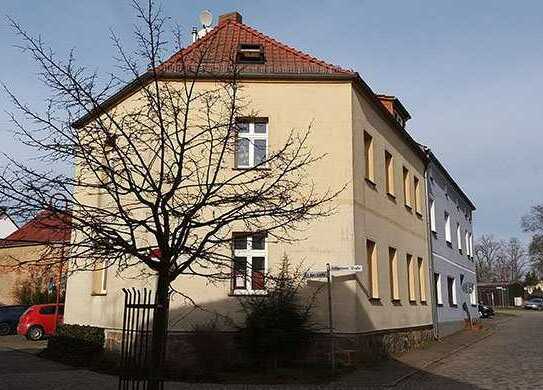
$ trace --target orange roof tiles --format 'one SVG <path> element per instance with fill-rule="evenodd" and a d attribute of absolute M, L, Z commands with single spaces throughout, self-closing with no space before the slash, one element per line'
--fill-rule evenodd
<path fill-rule="evenodd" d="M 235 63 L 238 44 L 261 44 L 264 49 L 265 62 L 261 64 L 254 63 L 248 64 L 238 64 L 238 70 L 243 73 L 268 75 L 272 74 L 305 75 L 337 75 L 352 76 L 355 72 L 329 64 L 310 55 L 288 46 L 234 19 L 228 19 L 220 23 L 204 36 L 189 46 L 179 51 L 158 67 L 159 71 L 179 73 L 196 72 L 196 68 L 199 64 L 198 74 L 230 72 Z"/>

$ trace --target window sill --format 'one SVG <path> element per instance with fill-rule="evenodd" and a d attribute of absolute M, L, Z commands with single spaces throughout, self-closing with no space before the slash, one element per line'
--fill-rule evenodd
<path fill-rule="evenodd" d="M 427 306 L 427 301 L 420 301 L 420 304 L 426 306 Z"/>
<path fill-rule="evenodd" d="M 447 241 L 446 243 L 449 248 L 452 248 L 452 242 Z"/>
<path fill-rule="evenodd" d="M 107 291 L 102 291 L 104 292 L 93 292 L 92 291 L 91 296 L 105 296 L 107 295 Z"/>
<path fill-rule="evenodd" d="M 417 304 L 416 300 L 409 300 L 409 304 L 413 306 L 416 306 Z"/>
<path fill-rule="evenodd" d="M 373 305 L 381 305 L 381 299 L 378 297 L 372 297 L 374 298 L 369 298 L 369 302 Z"/>
<path fill-rule="evenodd" d="M 436 238 L 437 239 L 438 238 L 438 234 L 437 231 L 433 231 L 431 232 L 435 239 Z"/>
<path fill-rule="evenodd" d="M 443 304 L 441 303 L 437 303 L 436 306 L 439 307 L 443 307 Z"/>
<path fill-rule="evenodd" d="M 401 300 L 399 299 L 392 299 L 391 301 L 394 306 L 401 306 Z"/>
<path fill-rule="evenodd" d="M 422 219 L 423 217 L 423 215 L 421 211 L 416 211 L 416 214 L 419 219 Z"/>
<path fill-rule="evenodd" d="M 396 203 L 396 196 L 394 194 L 387 192 L 387 196 L 392 202 Z"/>
<path fill-rule="evenodd" d="M 269 293 L 265 290 L 234 290 L 229 293 L 229 296 L 265 296 Z"/>
<path fill-rule="evenodd" d="M 413 209 L 412 211 L 412 206 L 408 204 L 403 205 L 405 206 L 406 210 L 408 210 L 408 212 L 412 213 Z"/>
<path fill-rule="evenodd" d="M 450 307 L 453 308 L 457 309 L 458 307 L 458 305 L 456 304 L 451 304 Z"/>
<path fill-rule="evenodd" d="M 372 189 L 377 190 L 377 186 L 375 182 L 373 180 L 366 177 L 365 180 L 366 182 Z"/>
<path fill-rule="evenodd" d="M 271 168 L 269 167 L 257 167 L 259 168 L 251 167 L 233 167 L 232 170 L 235 171 L 246 171 L 250 170 L 257 171 L 271 171 Z"/>

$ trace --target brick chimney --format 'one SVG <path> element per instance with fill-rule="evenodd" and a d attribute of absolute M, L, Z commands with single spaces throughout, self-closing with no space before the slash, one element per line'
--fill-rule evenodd
<path fill-rule="evenodd" d="M 236 12 L 231 12 L 219 16 L 218 24 L 220 25 L 225 23 L 229 21 L 235 21 L 239 23 L 242 23 L 242 17 L 240 13 Z"/>
<path fill-rule="evenodd" d="M 377 95 L 377 97 L 380 101 L 398 122 L 402 127 L 405 127 L 405 123 L 412 117 L 399 100 L 395 96 L 385 95 Z"/>

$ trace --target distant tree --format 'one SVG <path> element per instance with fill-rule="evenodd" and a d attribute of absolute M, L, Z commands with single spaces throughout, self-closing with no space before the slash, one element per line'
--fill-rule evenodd
<path fill-rule="evenodd" d="M 504 267 L 503 272 L 509 282 L 520 282 L 528 266 L 528 260 L 526 250 L 521 241 L 517 238 L 510 238 L 510 240 L 503 245 L 503 251 Z"/>
<path fill-rule="evenodd" d="M 535 271 L 531 270 L 526 273 L 524 277 L 524 284 L 527 286 L 531 286 L 536 285 L 539 281 L 539 279 Z"/>
<path fill-rule="evenodd" d="M 490 282 L 497 281 L 501 276 L 497 270 L 504 261 L 503 247 L 504 245 L 502 241 L 496 239 L 491 235 L 482 235 L 480 239 L 476 243 L 474 249 L 477 277 L 478 281 L 485 282 Z"/>
<path fill-rule="evenodd" d="M 528 251 L 532 268 L 535 270 L 539 278 L 543 278 L 543 204 L 539 205 L 533 206 L 528 214 L 523 217 L 521 222 L 524 232 L 531 233 L 532 235 Z"/>

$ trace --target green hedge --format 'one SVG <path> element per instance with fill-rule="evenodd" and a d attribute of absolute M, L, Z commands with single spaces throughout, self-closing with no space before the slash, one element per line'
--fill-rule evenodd
<path fill-rule="evenodd" d="M 48 352 L 56 355 L 61 354 L 67 357 L 77 355 L 82 356 L 91 354 L 92 355 L 103 352 L 104 348 L 104 339 L 105 341 L 104 329 L 85 325 L 77 325 L 65 324 L 58 327 L 56 335 L 48 339 Z"/>

